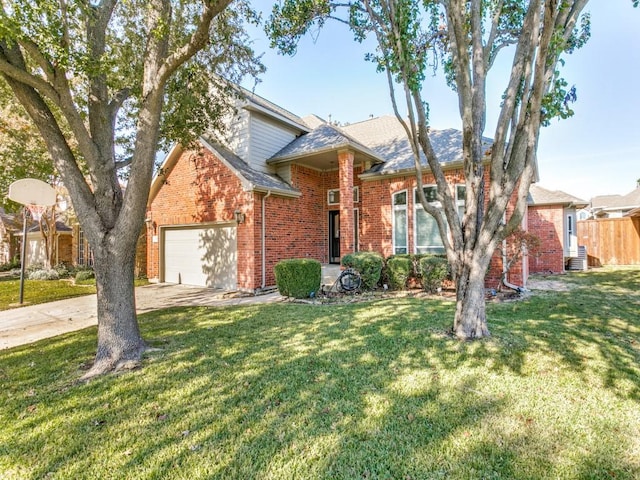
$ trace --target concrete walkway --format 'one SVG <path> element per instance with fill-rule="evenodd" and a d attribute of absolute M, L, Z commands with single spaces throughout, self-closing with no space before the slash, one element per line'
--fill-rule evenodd
<path fill-rule="evenodd" d="M 43 339 L 92 326 L 97 324 L 96 295 L 94 294 L 53 302 L 22 307 L 0 312 L 0 350 L 30 343 Z M 174 306 L 221 306 L 279 302 L 283 299 L 277 292 L 258 296 L 241 296 L 231 297 L 223 295 L 220 291 L 205 288 L 171 284 L 154 284 L 136 288 L 136 303 L 138 314 Z"/>

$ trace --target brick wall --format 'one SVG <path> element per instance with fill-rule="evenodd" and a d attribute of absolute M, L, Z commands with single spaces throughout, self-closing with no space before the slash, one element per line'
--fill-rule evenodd
<path fill-rule="evenodd" d="M 407 230 L 409 253 L 415 253 L 414 220 L 415 213 L 414 190 L 416 186 L 416 180 L 414 175 L 407 175 L 390 178 L 383 178 L 379 180 L 363 182 L 361 188 L 361 230 L 360 239 L 361 249 L 380 252 L 385 258 L 393 254 L 393 235 L 392 194 L 407 190 Z M 497 250 L 492 258 L 485 285 L 489 288 L 496 288 L 500 281 L 502 270 L 502 260 L 501 253 Z M 517 285 L 522 285 L 525 274 L 522 267 L 522 262 L 519 262 L 510 269 L 509 281 Z M 445 176 L 451 185 L 464 184 L 464 172 L 460 169 L 445 171 Z M 423 175 L 423 185 L 435 184 L 434 176 L 428 173 Z M 489 182 L 489 173 L 488 168 L 485 173 L 485 182 Z M 508 214 L 514 209 L 510 208 Z"/>
<path fill-rule="evenodd" d="M 262 286 L 262 203 L 267 193 L 257 192 L 245 192 L 238 177 L 210 152 L 205 150 L 200 152 L 184 151 L 167 175 L 164 184 L 152 202 L 147 216 L 151 221 L 151 226 L 147 228 L 147 273 L 150 278 L 159 278 L 160 234 L 162 226 L 177 225 L 192 225 L 209 222 L 234 221 L 237 209 L 245 214 L 245 221 L 237 227 L 238 259 L 238 288 L 252 290 Z M 298 165 L 291 165 L 291 185 L 301 192 L 299 199 L 272 194 L 265 199 L 265 227 L 266 239 L 265 286 L 275 285 L 273 269 L 278 260 L 289 258 L 312 258 L 324 263 L 328 263 L 328 211 L 340 209 L 338 205 L 327 206 L 327 193 L 329 189 L 346 188 L 340 182 L 339 170 L 321 171 Z M 387 257 L 393 253 L 392 234 L 392 194 L 406 189 L 408 203 L 407 208 L 409 253 L 414 253 L 414 199 L 415 177 L 411 175 L 362 182 L 358 176 L 364 168 L 357 165 L 353 170 L 353 184 L 360 188 L 360 200 L 352 205 L 359 210 L 359 250 L 377 251 Z M 495 286 L 502 270 L 501 258 L 498 252 L 494 257 L 486 285 Z M 465 182 L 462 169 L 446 171 L 447 180 L 452 184 Z M 521 284 L 523 272 L 521 266 L 515 266 L 510 277 L 511 282 Z M 423 180 L 425 185 L 434 183 L 433 176 L 425 174 Z"/>
<path fill-rule="evenodd" d="M 239 225 L 237 231 L 238 255 L 238 288 L 251 290 L 262 287 L 262 200 L 268 194 L 260 192 L 244 192 L 237 176 L 209 151 L 195 152 L 184 152 L 166 175 L 165 183 L 151 203 L 147 216 L 151 221 L 151 226 L 147 228 L 147 271 L 149 278 L 159 279 L 160 240 L 161 228 L 170 225 L 183 225 L 234 220 L 234 211 L 239 210 L 245 214 L 245 222 Z M 328 211 L 340 206 L 327 206 L 327 189 L 339 188 L 339 170 L 321 171 L 298 165 L 291 165 L 291 185 L 302 193 L 298 199 L 272 194 L 265 199 L 265 231 L 266 239 L 265 286 L 275 285 L 274 266 L 279 260 L 289 258 L 312 258 L 324 263 L 328 262 Z M 355 176 L 363 170 L 357 166 L 354 170 L 354 184 L 361 185 L 360 180 Z M 361 202 L 353 204 L 355 208 L 360 208 Z"/>
<path fill-rule="evenodd" d="M 57 263 L 63 263 L 67 265 L 72 265 L 73 261 L 73 238 L 72 234 L 58 234 L 57 243 Z"/>
<path fill-rule="evenodd" d="M 541 241 L 541 245 L 538 254 L 529 256 L 529 269 L 531 273 L 560 273 L 564 271 L 564 251 L 563 236 L 564 228 L 563 219 L 564 215 L 562 206 L 530 206 L 528 214 L 528 227 L 529 231 L 539 237 Z"/>
<path fill-rule="evenodd" d="M 327 173 L 297 165 L 291 165 L 291 184 L 303 194 L 298 198 L 271 196 L 266 199 L 266 282 L 266 286 L 275 285 L 274 266 L 279 260 L 291 258 L 310 258 L 325 263 L 328 259 L 326 230 L 327 226 L 326 191 L 324 187 Z M 260 286 L 262 269 L 261 262 L 261 200 L 262 194 L 256 194 L 256 247 L 255 251 L 256 265 L 256 286 Z"/>
<path fill-rule="evenodd" d="M 166 175 L 165 182 L 148 209 L 147 217 L 152 223 L 147 229 L 147 273 L 150 279 L 159 279 L 160 242 L 161 227 L 175 225 L 192 225 L 200 223 L 234 221 L 236 210 L 245 214 L 245 222 L 237 226 L 238 264 L 237 276 L 239 289 L 254 289 L 255 267 L 253 260 L 255 223 L 253 219 L 254 199 L 252 192 L 245 192 L 238 177 L 208 150 L 203 149 L 199 151 L 184 151 L 173 167 Z"/>

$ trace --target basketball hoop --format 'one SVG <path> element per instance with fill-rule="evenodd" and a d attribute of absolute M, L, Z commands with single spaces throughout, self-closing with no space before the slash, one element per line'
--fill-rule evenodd
<path fill-rule="evenodd" d="M 48 207 L 44 205 L 26 205 L 31 215 L 31 217 L 34 221 L 39 222 L 42 217 Z"/>
<path fill-rule="evenodd" d="M 40 180 L 36 179 L 26 178 L 14 182 L 10 185 L 8 197 L 14 201 L 23 204 L 30 212 L 34 220 L 39 221 L 42 215 L 48 206 L 53 206 L 56 202 L 56 195 L 55 191 L 51 186 Z M 21 252 L 21 269 L 20 282 L 19 303 L 23 305 L 24 293 L 24 281 L 25 275 L 27 236 L 27 215 L 25 210 L 23 225 L 22 243 Z"/>

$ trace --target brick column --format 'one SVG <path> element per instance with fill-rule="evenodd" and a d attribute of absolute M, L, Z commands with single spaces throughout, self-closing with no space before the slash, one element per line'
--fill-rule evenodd
<path fill-rule="evenodd" d="M 353 209 L 353 173 L 354 153 L 350 150 L 338 150 L 339 175 L 340 197 L 340 253 L 341 257 L 349 253 L 354 252 L 354 232 Z"/>

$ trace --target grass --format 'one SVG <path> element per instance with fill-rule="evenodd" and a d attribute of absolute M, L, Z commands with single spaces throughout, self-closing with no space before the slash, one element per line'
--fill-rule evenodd
<path fill-rule="evenodd" d="M 46 303 L 58 300 L 96 293 L 95 284 L 95 279 L 88 280 L 75 284 L 71 279 L 62 279 L 60 280 L 25 280 L 24 287 L 24 305 L 28 305 Z M 0 311 L 19 307 L 19 278 L 0 278 Z M 135 279 L 135 285 L 139 286 L 148 284 L 148 280 L 144 279 Z"/>
<path fill-rule="evenodd" d="M 95 347 L 95 327 L 0 353 L 0 478 L 255 479 L 571 479 L 640 479 L 640 268 L 566 276 L 573 289 L 540 294 L 518 303 L 488 304 L 492 339 L 462 344 L 446 335 L 455 305 L 447 301 L 404 298 L 338 306 L 280 304 L 225 308 L 174 308 L 140 316 L 143 335 L 157 350 L 147 356 L 142 370 L 104 377 L 85 384 L 75 383 L 90 363 Z"/>
<path fill-rule="evenodd" d="M 75 286 L 71 280 L 25 280 L 24 285 L 24 304 L 34 304 L 45 303 L 72 297 L 96 293 L 95 286 Z M 20 283 L 19 279 L 11 278 L 7 279 L 0 279 L 0 311 L 18 307 L 19 295 L 19 287 Z"/>

